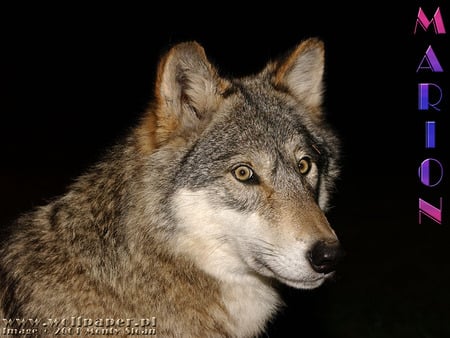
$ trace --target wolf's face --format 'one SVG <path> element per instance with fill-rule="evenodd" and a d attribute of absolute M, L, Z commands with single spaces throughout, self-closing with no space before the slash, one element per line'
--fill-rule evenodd
<path fill-rule="evenodd" d="M 176 188 L 172 203 L 172 209 L 178 223 L 179 239 L 176 249 L 192 255 L 201 268 L 219 278 L 236 280 L 256 273 L 263 276 L 272 277 L 288 285 L 299 288 L 313 288 L 318 286 L 333 272 L 340 254 L 339 243 L 324 214 L 328 204 L 329 192 L 338 173 L 336 159 L 338 152 L 336 139 L 323 121 L 320 109 L 323 67 L 323 46 L 317 39 L 304 42 L 285 59 L 269 64 L 260 74 L 242 79 L 225 80 L 219 77 L 197 44 L 186 44 L 175 47 L 162 65 L 160 71 L 160 108 L 158 117 L 160 129 L 156 131 L 156 144 L 185 144 L 186 151 L 178 171 L 174 173 Z"/>

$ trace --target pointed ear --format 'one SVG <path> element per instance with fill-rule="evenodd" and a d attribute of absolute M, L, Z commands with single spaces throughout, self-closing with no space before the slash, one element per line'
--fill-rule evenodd
<path fill-rule="evenodd" d="M 309 106 L 314 108 L 319 107 L 322 103 L 323 78 L 324 66 L 324 47 L 323 42 L 315 38 L 311 38 L 298 45 L 288 56 L 276 65 L 274 80 L 275 85 L 286 89 L 294 95 L 299 100 Z"/>
<path fill-rule="evenodd" d="M 202 47 L 197 42 L 189 42 L 176 45 L 168 52 L 159 65 L 156 84 L 156 137 L 159 144 L 173 136 L 183 136 L 201 129 L 210 119 L 213 113 L 221 103 L 222 95 L 227 86 L 226 81 L 220 78 L 215 69 L 208 60 Z"/>

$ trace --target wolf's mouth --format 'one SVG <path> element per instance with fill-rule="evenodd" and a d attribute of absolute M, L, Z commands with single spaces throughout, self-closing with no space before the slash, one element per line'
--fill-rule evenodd
<path fill-rule="evenodd" d="M 312 289 L 320 286 L 327 278 L 334 273 L 326 274 L 320 274 L 316 276 L 308 278 L 307 277 L 301 278 L 292 278 L 284 276 L 275 269 L 271 267 L 268 263 L 258 257 L 254 259 L 256 263 L 261 269 L 257 269 L 260 273 L 267 276 L 272 277 L 285 284 L 292 287 L 302 289 Z"/>

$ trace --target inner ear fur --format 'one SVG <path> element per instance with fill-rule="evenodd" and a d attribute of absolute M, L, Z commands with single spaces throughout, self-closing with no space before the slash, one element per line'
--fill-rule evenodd
<path fill-rule="evenodd" d="M 295 98 L 304 104 L 312 108 L 317 108 L 321 106 L 323 99 L 323 84 L 324 62 L 324 45 L 322 41 L 316 38 L 311 38 L 300 43 L 293 51 L 273 65 L 273 76 L 272 80 L 275 86 L 278 86 L 288 90 Z"/>
<path fill-rule="evenodd" d="M 144 143 L 146 148 L 155 148 L 176 137 L 185 137 L 204 128 L 220 105 L 223 99 L 223 94 L 229 86 L 228 82 L 220 77 L 216 69 L 208 60 L 202 46 L 196 42 L 184 42 L 174 46 L 169 51 L 160 61 L 157 72 L 155 88 L 155 101 L 147 113 L 141 125 L 141 135 L 148 138 Z"/>

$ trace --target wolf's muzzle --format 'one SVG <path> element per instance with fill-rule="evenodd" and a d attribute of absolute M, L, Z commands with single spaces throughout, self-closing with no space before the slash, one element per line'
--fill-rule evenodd
<path fill-rule="evenodd" d="M 335 270 L 337 265 L 342 258 L 344 254 L 339 241 L 334 241 L 330 242 L 324 241 L 318 241 L 313 245 L 312 249 L 308 252 L 307 256 L 310 263 L 313 269 L 317 272 L 326 274 L 331 272 Z"/>

